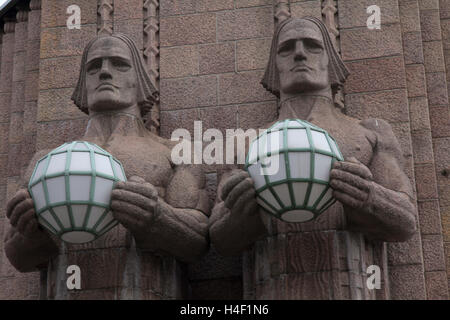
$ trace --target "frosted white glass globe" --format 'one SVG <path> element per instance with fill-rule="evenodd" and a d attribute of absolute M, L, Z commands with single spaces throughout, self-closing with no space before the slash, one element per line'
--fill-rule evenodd
<path fill-rule="evenodd" d="M 268 213 L 286 222 L 306 222 L 316 218 L 333 204 L 335 200 L 332 196 L 332 191 L 329 185 L 329 175 L 334 162 L 344 160 L 335 140 L 324 130 L 306 121 L 295 119 L 288 119 L 276 123 L 264 132 L 250 144 L 245 167 L 254 181 L 255 188 L 257 193 L 257 201 Z"/>
<path fill-rule="evenodd" d="M 92 241 L 107 232 L 118 223 L 113 217 L 110 210 L 110 199 L 112 190 L 116 181 L 126 181 L 124 170 L 120 162 L 106 151 L 94 144 L 82 141 L 74 141 L 63 145 L 55 149 L 37 162 L 28 186 L 29 191 L 34 202 L 35 208 L 39 223 L 52 233 L 60 237 L 64 241 L 70 243 L 83 243 Z"/>

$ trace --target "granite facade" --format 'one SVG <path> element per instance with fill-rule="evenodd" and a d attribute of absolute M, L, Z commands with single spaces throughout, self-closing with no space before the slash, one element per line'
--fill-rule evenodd
<path fill-rule="evenodd" d="M 33 0 L 21 2 L 1 18 L 0 51 L 0 244 L 9 225 L 4 215 L 5 203 L 17 189 L 22 171 L 36 150 L 53 148 L 82 134 L 88 118 L 73 105 L 70 96 L 76 83 L 83 46 L 96 34 L 113 30 L 131 35 L 149 60 L 152 52 L 159 58 L 147 64 L 160 89 L 159 115 L 161 136 L 169 139 L 173 130 L 180 127 L 192 130 L 194 120 L 203 120 L 203 130 L 210 128 L 226 129 L 259 127 L 277 118 L 277 100 L 259 85 L 268 56 L 279 0 L 198 1 L 170 0 L 84 1 Z M 336 9 L 335 18 L 338 22 L 336 40 L 342 57 L 351 72 L 343 92 L 346 114 L 357 118 L 378 117 L 390 122 L 401 145 L 405 160 L 405 168 L 414 186 L 418 215 L 418 234 L 407 242 L 384 245 L 376 255 L 386 274 L 383 283 L 385 290 L 375 293 L 378 299 L 448 299 L 450 278 L 450 114 L 449 106 L 450 54 L 450 1 L 444 0 L 304 0 L 290 0 L 290 14 L 295 17 L 310 15 L 325 18 L 325 6 L 331 3 Z M 123 237 L 123 230 L 118 228 L 114 233 L 94 245 L 81 246 L 65 254 L 68 260 L 85 265 L 95 271 L 85 279 L 86 289 L 65 298 L 82 299 L 109 299 L 118 297 L 117 273 L 126 272 L 117 260 L 124 253 L 116 240 Z M 202 260 L 187 267 L 191 289 L 190 297 L 198 299 L 242 299 L 244 291 L 242 277 L 245 262 L 241 257 L 223 258 L 212 249 Z M 0 299 L 38 299 L 40 295 L 40 273 L 21 274 L 11 267 L 3 252 L 0 256 Z M 328 279 L 317 279 L 307 276 L 290 281 L 288 269 L 298 267 L 279 264 L 277 276 L 264 274 L 264 266 L 260 266 L 262 280 L 258 286 L 287 291 L 299 281 L 306 285 L 320 281 L 332 286 L 328 281 L 339 268 L 339 261 L 324 263 L 324 271 L 331 273 Z M 374 3 L 381 8 L 381 30 L 369 30 L 366 25 L 368 15 L 365 9 Z M 81 28 L 68 30 L 66 7 L 73 3 L 81 8 Z M 211 200 L 221 173 L 216 166 L 206 166 Z M 145 298 L 153 298 L 151 287 L 154 275 L 150 271 L 141 278 Z M 107 289 L 96 286 L 96 276 L 106 276 L 112 284 Z M 90 261 L 77 261 L 77 250 L 88 250 L 92 253 Z M 276 252 L 277 255 L 301 254 L 297 252 Z M 303 243 L 293 235 L 287 241 Z M 104 267 L 113 260 L 114 268 Z"/>

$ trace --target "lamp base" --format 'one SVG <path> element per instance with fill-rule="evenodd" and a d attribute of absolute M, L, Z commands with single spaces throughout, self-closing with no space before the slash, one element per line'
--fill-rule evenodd
<path fill-rule="evenodd" d="M 281 215 L 281 219 L 284 221 L 289 222 L 305 222 L 310 220 L 314 218 L 314 214 L 309 211 L 305 210 L 292 210 L 286 212 Z"/>
<path fill-rule="evenodd" d="M 67 232 L 61 235 L 61 239 L 66 242 L 70 243 L 79 244 L 89 242 L 95 239 L 95 235 L 91 233 L 83 231 L 70 231 L 72 232 Z"/>

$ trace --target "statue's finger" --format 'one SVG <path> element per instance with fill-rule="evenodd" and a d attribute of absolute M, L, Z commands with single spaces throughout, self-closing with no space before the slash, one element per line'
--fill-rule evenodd
<path fill-rule="evenodd" d="M 245 206 L 243 214 L 247 216 L 250 215 L 255 214 L 253 213 L 258 213 L 259 207 L 258 203 L 255 201 L 251 201 L 249 205 Z"/>
<path fill-rule="evenodd" d="M 347 183 L 361 190 L 369 192 L 370 188 L 370 183 L 359 176 L 339 169 L 332 169 L 330 173 L 330 181 L 337 179 Z"/>
<path fill-rule="evenodd" d="M 24 232 L 23 234 L 28 237 L 34 234 L 38 231 L 39 225 L 39 224 L 36 218 L 33 218 L 32 220 L 28 222 L 28 223 L 25 227 Z"/>
<path fill-rule="evenodd" d="M 142 220 L 143 219 L 138 219 L 134 216 L 130 216 L 128 213 L 115 210 L 112 213 L 113 217 L 118 221 L 126 228 L 131 230 L 135 230 L 140 228 L 144 224 Z"/>
<path fill-rule="evenodd" d="M 12 199 L 8 201 L 6 211 L 6 215 L 9 219 L 16 205 L 22 201 L 23 201 L 28 198 L 30 198 L 28 191 L 25 189 L 21 189 L 16 193 Z"/>
<path fill-rule="evenodd" d="M 16 228 L 21 234 L 25 235 L 26 228 L 29 223 L 31 223 L 32 220 L 36 220 L 35 215 L 34 208 L 32 209 L 30 209 L 22 215 L 21 216 L 18 221 L 16 227 Z"/>
<path fill-rule="evenodd" d="M 19 219 L 23 214 L 31 209 L 34 211 L 34 203 L 32 199 L 28 198 L 19 203 L 15 206 L 9 219 L 12 226 L 16 226 L 16 223 L 17 225 Z"/>
<path fill-rule="evenodd" d="M 333 197 L 337 200 L 343 204 L 355 209 L 360 209 L 362 206 L 363 204 L 364 203 L 352 197 L 345 193 L 338 191 L 334 190 L 333 193 Z"/>
<path fill-rule="evenodd" d="M 358 164 L 359 163 L 361 163 L 358 159 L 352 156 L 348 158 L 347 157 L 346 161 Z"/>
<path fill-rule="evenodd" d="M 231 191 L 230 191 L 228 195 L 225 199 L 225 206 L 229 208 L 232 208 L 238 200 L 243 194 L 245 192 L 250 189 L 254 190 L 252 178 L 247 178 L 237 184 Z"/>
<path fill-rule="evenodd" d="M 235 213 L 243 215 L 247 213 L 246 207 L 255 202 L 256 191 L 252 188 L 248 189 L 242 193 L 235 203 L 232 208 L 232 212 Z"/>
<path fill-rule="evenodd" d="M 333 168 L 349 172 L 357 175 L 365 179 L 372 180 L 373 178 L 371 171 L 363 164 L 359 162 L 359 163 L 344 161 L 337 161 L 336 163 L 335 161 Z"/>
<path fill-rule="evenodd" d="M 225 183 L 222 188 L 221 197 L 221 199 L 225 200 L 228 196 L 228 195 L 235 186 L 245 179 L 249 177 L 248 173 L 244 171 L 240 171 L 235 174 L 229 177 Z"/>
<path fill-rule="evenodd" d="M 128 181 L 141 183 L 145 183 L 146 182 L 145 179 L 141 178 L 143 177 L 136 176 L 132 176 Z"/>
<path fill-rule="evenodd" d="M 209 224 L 210 226 L 214 225 L 217 221 L 224 219 L 226 218 L 224 217 L 230 215 L 230 209 L 225 207 L 223 200 L 222 202 L 218 203 L 214 206 L 212 210 L 211 215 L 209 218 Z"/>
<path fill-rule="evenodd" d="M 360 200 L 361 201 L 366 201 L 367 197 L 368 197 L 368 193 L 356 188 L 349 184 L 339 180 L 335 179 L 334 179 L 330 181 L 330 185 L 333 189 L 333 190 L 345 193 L 351 196 L 356 199 Z"/>
<path fill-rule="evenodd" d="M 122 201 L 131 203 L 138 206 L 144 210 L 153 211 L 156 201 L 153 199 L 151 199 L 142 195 L 138 193 L 136 193 L 123 189 L 115 189 L 112 191 L 111 198 L 114 200 L 120 200 Z"/>
<path fill-rule="evenodd" d="M 113 212 L 117 213 L 120 222 L 120 217 L 130 217 L 134 218 L 137 222 L 143 223 L 149 219 L 152 215 L 152 213 L 126 201 L 118 200 L 111 200 L 111 208 Z"/>
<path fill-rule="evenodd" d="M 121 189 L 130 191 L 136 193 L 138 193 L 151 199 L 157 200 L 158 193 L 155 187 L 149 183 L 144 183 L 128 181 L 126 182 L 116 182 L 114 189 L 115 190 Z"/>

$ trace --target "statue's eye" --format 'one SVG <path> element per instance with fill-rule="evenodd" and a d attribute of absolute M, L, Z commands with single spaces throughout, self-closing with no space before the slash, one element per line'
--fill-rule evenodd
<path fill-rule="evenodd" d="M 305 39 L 304 41 L 304 45 L 307 50 L 313 53 L 320 53 L 323 51 L 323 47 L 322 45 L 319 41 L 311 39 Z"/>
<path fill-rule="evenodd" d="M 88 74 L 94 74 L 98 72 L 101 68 L 101 63 L 102 63 L 100 59 L 96 59 L 92 61 L 87 65 L 87 70 Z"/>
<path fill-rule="evenodd" d="M 118 70 L 123 72 L 128 71 L 131 67 L 131 66 L 128 61 L 121 58 L 115 57 L 116 58 L 111 58 L 111 63 L 114 68 Z"/>
<path fill-rule="evenodd" d="M 279 45 L 278 50 L 278 54 L 282 56 L 287 56 L 292 53 L 295 47 L 295 42 L 293 41 L 286 41 Z"/>

